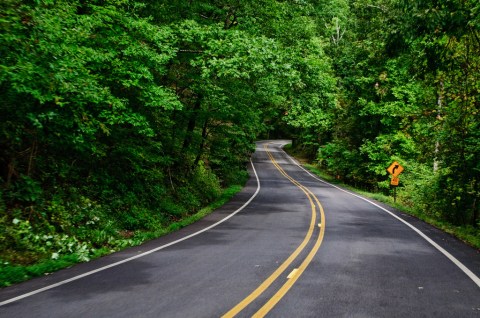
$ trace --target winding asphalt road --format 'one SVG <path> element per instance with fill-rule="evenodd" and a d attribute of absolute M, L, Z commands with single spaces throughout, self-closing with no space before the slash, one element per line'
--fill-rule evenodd
<path fill-rule="evenodd" d="M 0 317 L 252 317 L 480 317 L 480 255 L 478 251 L 419 221 L 378 203 L 372 202 L 317 179 L 302 169 L 280 149 L 285 141 L 259 142 L 250 167 L 251 177 L 244 190 L 229 203 L 197 223 L 172 234 L 133 248 L 11 287 L 0 290 Z"/>

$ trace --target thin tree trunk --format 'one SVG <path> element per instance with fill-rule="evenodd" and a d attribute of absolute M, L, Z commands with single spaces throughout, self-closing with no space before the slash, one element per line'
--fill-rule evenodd
<path fill-rule="evenodd" d="M 204 148 L 206 143 L 206 141 L 208 134 L 208 119 L 206 119 L 203 126 L 202 131 L 202 137 L 201 142 L 199 148 L 199 150 L 194 163 L 194 167 L 196 167 L 198 164 L 204 152 Z"/>
<path fill-rule="evenodd" d="M 186 132 L 184 140 L 182 147 L 182 152 L 186 150 L 190 145 L 192 143 L 194 130 L 195 130 L 197 117 L 198 117 L 198 110 L 200 109 L 201 103 L 201 99 L 199 96 L 196 101 L 194 105 L 193 110 L 188 123 Z"/>
<path fill-rule="evenodd" d="M 443 104 L 444 90 L 444 85 L 443 80 L 441 80 L 439 86 L 440 86 L 438 95 L 437 104 L 437 120 L 440 120 L 441 118 Z M 434 155 L 433 171 L 437 173 L 439 166 L 439 162 L 438 157 L 440 146 L 439 138 L 437 137 L 436 141 L 435 142 L 435 148 L 434 152 L 435 156 Z"/>

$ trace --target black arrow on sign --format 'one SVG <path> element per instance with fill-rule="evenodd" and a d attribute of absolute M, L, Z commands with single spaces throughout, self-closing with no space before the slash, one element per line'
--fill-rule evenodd
<path fill-rule="evenodd" d="M 395 165 L 393 169 L 392 170 L 392 174 L 395 175 L 395 170 L 399 168 L 399 165 Z"/>

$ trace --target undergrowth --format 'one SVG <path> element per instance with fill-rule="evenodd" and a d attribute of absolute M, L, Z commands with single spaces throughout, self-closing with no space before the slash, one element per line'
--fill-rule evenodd
<path fill-rule="evenodd" d="M 350 185 L 344 183 L 324 170 L 316 164 L 308 163 L 311 162 L 301 151 L 292 149 L 291 145 L 288 145 L 283 149 L 303 163 L 303 166 L 324 180 L 342 187 L 351 191 L 386 204 L 428 223 L 454 236 L 475 248 L 480 249 L 480 229 L 469 225 L 455 225 L 442 219 L 438 213 L 427 212 L 422 209 L 422 202 L 412 202 L 412 195 L 400 192 L 395 203 L 393 196 L 389 196 L 382 193 L 374 193 L 358 189 Z"/>
<path fill-rule="evenodd" d="M 176 217 L 169 220 L 155 218 L 155 211 L 136 211 L 132 217 L 150 214 L 146 220 L 151 223 L 135 230 L 126 230 L 122 227 L 125 223 L 109 219 L 105 212 L 99 204 L 84 198 L 81 205 L 71 206 L 63 225 L 64 229 L 57 229 L 46 222 L 40 227 L 38 223 L 33 226 L 32 221 L 13 217 L 10 221 L 6 214 L 0 221 L 0 235 L 2 239 L 0 255 L 0 287 L 4 287 L 68 267 L 80 262 L 85 262 L 125 248 L 138 245 L 148 240 L 154 239 L 180 229 L 199 220 L 227 202 L 238 192 L 242 189 L 242 185 L 233 185 L 224 189 L 216 188 L 217 194 L 211 197 L 211 203 L 191 213 L 179 213 Z M 243 184 L 247 177 L 246 173 L 236 180 Z M 68 206 L 57 203 L 55 208 L 61 210 Z"/>

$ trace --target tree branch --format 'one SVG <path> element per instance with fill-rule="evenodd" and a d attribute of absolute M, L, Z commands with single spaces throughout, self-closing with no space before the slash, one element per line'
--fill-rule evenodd
<path fill-rule="evenodd" d="M 181 49 L 177 51 L 180 53 L 195 53 L 200 54 L 205 52 L 202 50 L 195 50 L 185 49 Z"/>

